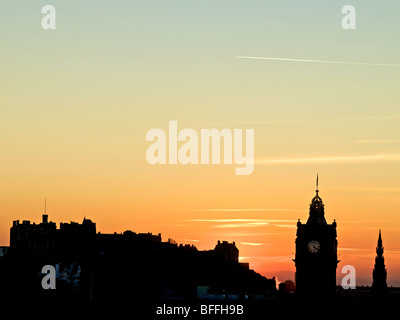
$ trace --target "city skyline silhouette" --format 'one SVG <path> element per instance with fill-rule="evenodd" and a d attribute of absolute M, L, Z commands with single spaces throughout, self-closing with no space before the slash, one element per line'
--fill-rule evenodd
<path fill-rule="evenodd" d="M 336 268 L 340 262 L 337 258 L 336 221 L 329 225 L 326 221 L 323 201 L 320 197 L 317 176 L 315 197 L 311 201 L 308 219 L 306 223 L 297 222 L 296 259 L 292 259 L 296 265 L 295 280 L 287 279 L 278 282 L 276 277 L 268 278 L 254 271 L 249 263 L 241 261 L 236 243 L 220 239 L 212 250 L 198 250 L 194 244 L 179 244 L 169 237 L 167 241 L 162 241 L 161 234 L 139 233 L 129 230 L 119 233 L 106 234 L 96 231 L 96 223 L 84 217 L 82 223 L 73 222 L 60 224 L 59 228 L 50 220 L 45 207 L 41 222 L 37 224 L 35 222 L 14 220 L 10 229 L 10 246 L 1 247 L 0 262 L 2 275 L 7 274 L 7 281 L 14 281 L 5 286 L 6 290 L 1 293 L 8 296 L 19 295 L 20 290 L 19 286 L 26 287 L 25 293 L 46 299 L 59 297 L 86 301 L 110 299 L 110 292 L 119 292 L 113 299 L 125 300 L 130 298 L 141 299 L 145 297 L 150 301 L 156 301 L 164 299 L 220 299 L 235 300 L 256 298 L 267 301 L 274 298 L 289 299 L 290 296 L 300 298 L 315 296 L 319 298 L 368 301 L 377 297 L 390 297 L 394 299 L 400 298 L 400 289 L 387 285 L 387 271 L 383 257 L 382 234 L 380 229 L 370 286 L 356 284 L 357 288 L 341 288 L 338 282 Z M 52 295 L 33 284 L 44 276 L 38 274 L 38 270 L 45 265 L 55 266 L 58 287 L 63 288 Z M 19 278 L 16 287 L 13 272 L 25 273 L 21 268 L 29 268 L 27 275 Z M 126 290 L 134 286 L 137 291 Z"/>

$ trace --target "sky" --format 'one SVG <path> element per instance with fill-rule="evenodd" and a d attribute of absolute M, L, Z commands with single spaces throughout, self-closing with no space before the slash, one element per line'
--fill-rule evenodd
<path fill-rule="evenodd" d="M 338 282 L 344 265 L 355 265 L 358 284 L 370 285 L 379 228 L 382 232 L 389 285 L 400 286 L 400 131 L 399 91 L 400 67 L 399 19 L 400 3 L 396 1 L 307 1 L 229 0 L 63 1 L 46 1 L 56 8 L 56 30 L 43 30 L 41 26 L 43 1 L 0 2 L 0 91 L 0 245 L 9 245 L 9 229 L 15 219 L 40 222 L 46 197 L 48 218 L 56 223 L 82 220 L 84 216 L 96 222 L 98 231 L 108 233 L 126 231 L 161 233 L 163 238 L 196 245 L 199 250 L 213 249 L 218 240 L 235 241 L 242 261 L 263 275 L 283 281 L 294 277 L 294 245 L 297 219 L 307 221 L 309 205 L 315 193 L 315 179 L 318 171 L 320 194 L 325 204 L 326 219 L 329 223 L 337 219 L 339 249 Z M 255 129 L 255 171 L 249 176 L 235 176 L 234 165 L 151 165 L 146 162 L 146 133 L 155 127 L 168 132 L 168 122 L 176 119 L 179 129 Z M 343 30 L 341 8 L 351 3 L 357 11 L 357 30 Z M 242 57 L 280 58 L 276 59 L 250 59 Z M 352 62 L 356 63 L 327 63 L 314 61 Z"/>

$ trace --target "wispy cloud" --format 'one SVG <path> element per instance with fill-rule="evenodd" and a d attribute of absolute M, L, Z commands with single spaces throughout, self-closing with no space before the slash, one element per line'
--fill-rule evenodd
<path fill-rule="evenodd" d="M 239 261 L 243 261 L 250 260 L 253 258 L 251 257 L 239 257 Z"/>
<path fill-rule="evenodd" d="M 280 119 L 276 120 L 261 120 L 239 121 L 224 121 L 222 122 L 204 123 L 191 124 L 190 127 L 203 126 L 221 126 L 240 125 L 244 125 L 271 124 L 288 123 L 292 123 L 313 122 L 317 122 L 321 120 L 315 119 Z"/>
<path fill-rule="evenodd" d="M 400 139 L 359 139 L 361 140 L 356 140 L 357 143 L 365 144 L 388 143 L 399 143 L 400 141 Z"/>
<path fill-rule="evenodd" d="M 257 227 L 269 224 L 267 223 L 269 222 L 250 222 L 246 223 L 241 223 L 231 224 L 227 224 L 215 225 L 211 227 L 213 228 L 240 228 Z"/>
<path fill-rule="evenodd" d="M 169 227 L 185 227 L 188 225 L 186 224 L 155 224 L 151 226 Z"/>
<path fill-rule="evenodd" d="M 376 66 L 389 67 L 400 67 L 400 64 L 394 64 L 378 63 L 362 62 L 344 61 L 324 60 L 302 59 L 289 58 L 271 57 L 248 56 L 247 56 L 238 56 L 236 57 L 242 59 L 263 60 L 275 61 L 288 62 L 299 62 L 314 63 L 335 64 L 356 65 Z"/>
<path fill-rule="evenodd" d="M 241 242 L 239 243 L 243 245 L 254 246 L 260 246 L 265 245 L 269 245 L 271 244 L 257 243 L 245 242 Z"/>
<path fill-rule="evenodd" d="M 292 209 L 278 208 L 215 208 L 213 209 L 197 209 L 194 211 L 209 212 L 242 212 L 261 211 L 270 211 L 295 212 L 301 212 L 305 210 Z"/>
<path fill-rule="evenodd" d="M 288 164 L 304 164 L 327 163 L 349 163 L 372 162 L 396 162 L 400 161 L 400 154 L 374 154 L 370 155 L 360 155 L 338 156 L 317 157 L 295 158 L 271 159 L 256 159 L 254 164 L 261 165 L 265 165 Z"/>
<path fill-rule="evenodd" d="M 211 228 L 245 228 L 258 227 L 268 225 L 274 225 L 280 227 L 296 227 L 295 222 L 298 220 L 290 220 L 286 219 L 282 220 L 268 219 L 246 219 L 248 218 L 243 219 L 190 219 L 184 221 L 199 222 L 203 222 L 220 223 L 211 226 Z M 294 223 L 292 224 L 278 224 L 283 222 L 284 223 Z"/>
<path fill-rule="evenodd" d="M 382 120 L 400 120 L 400 115 L 386 115 L 384 116 L 376 116 L 358 117 L 336 118 L 328 117 L 330 118 L 323 118 L 293 119 L 287 119 L 265 120 L 254 120 L 244 121 L 240 120 L 234 121 L 227 121 L 207 123 L 202 123 L 190 124 L 190 127 L 197 127 L 201 126 L 208 127 L 218 127 L 222 126 L 226 127 L 234 125 L 244 125 L 242 126 L 251 125 L 257 125 L 280 124 L 289 124 L 302 123 L 319 122 L 317 123 L 326 122 L 331 122 L 354 121 Z"/>
<path fill-rule="evenodd" d="M 271 256 L 257 257 L 257 260 L 263 261 L 276 262 L 287 262 L 292 260 L 293 258 L 293 256 L 291 255 L 287 255 L 285 256 Z"/>
<path fill-rule="evenodd" d="M 223 236 L 228 237 L 244 237 L 265 236 L 279 235 L 288 234 L 292 234 L 290 233 L 243 233 L 237 232 L 239 233 L 224 233 Z M 217 234 L 220 235 L 222 234 Z"/>
<path fill-rule="evenodd" d="M 379 219 L 373 220 L 369 220 L 361 219 L 359 220 L 340 220 L 340 223 L 371 223 L 388 222 L 392 220 L 386 220 L 382 219 L 378 220 Z"/>
<path fill-rule="evenodd" d="M 353 187 L 345 187 L 345 189 L 361 191 L 380 192 L 386 192 L 384 193 L 392 192 L 397 193 L 395 192 L 400 192 L 400 187 L 388 187 L 370 186 L 372 187 L 366 186 L 357 186 Z"/>
<path fill-rule="evenodd" d="M 185 220 L 185 221 L 204 222 L 269 222 L 292 222 L 297 220 L 293 220 L 288 219 L 284 220 L 277 219 L 279 220 L 271 219 L 254 219 L 243 218 L 239 219 L 193 219 Z"/>
<path fill-rule="evenodd" d="M 400 251 L 385 250 L 385 253 L 394 254 L 400 254 Z"/>

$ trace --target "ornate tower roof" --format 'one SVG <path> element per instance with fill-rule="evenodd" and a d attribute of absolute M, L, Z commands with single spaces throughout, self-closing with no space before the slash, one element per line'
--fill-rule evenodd
<path fill-rule="evenodd" d="M 327 225 L 327 223 L 324 216 L 324 205 L 322 200 L 320 196 L 319 197 L 318 179 L 318 175 L 317 173 L 316 186 L 316 194 L 314 198 L 312 200 L 310 206 L 309 217 L 307 221 L 307 225 Z"/>

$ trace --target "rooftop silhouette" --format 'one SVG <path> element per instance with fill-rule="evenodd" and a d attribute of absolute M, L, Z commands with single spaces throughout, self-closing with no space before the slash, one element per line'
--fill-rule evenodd
<path fill-rule="evenodd" d="M 160 234 L 138 233 L 128 230 L 122 233 L 104 234 L 96 231 L 96 224 L 89 219 L 84 218 L 82 222 L 60 223 L 60 228 L 44 214 L 41 223 L 37 224 L 29 221 L 14 221 L 10 230 L 10 247 L 0 260 L 0 275 L 3 283 L 1 295 L 21 299 L 21 290 L 31 299 L 55 299 L 59 298 L 84 301 L 100 301 L 142 299 L 153 300 L 171 298 L 187 299 L 213 297 L 223 294 L 240 297 L 276 292 L 276 279 L 267 279 L 249 268 L 249 263 L 239 263 L 239 251 L 234 242 L 219 241 L 213 250 L 200 251 L 193 245 L 177 244 L 173 239 L 163 242 Z M 41 269 L 45 265 L 53 265 L 56 269 L 57 290 L 46 292 L 40 287 Z"/>

